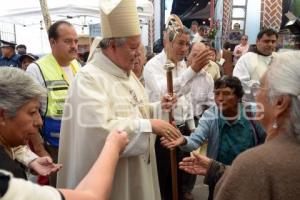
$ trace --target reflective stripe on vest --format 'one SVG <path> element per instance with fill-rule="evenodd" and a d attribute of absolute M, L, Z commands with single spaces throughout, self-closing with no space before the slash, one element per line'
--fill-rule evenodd
<path fill-rule="evenodd" d="M 39 67 L 44 78 L 46 88 L 48 93 L 47 102 L 46 112 L 44 116 L 43 130 L 43 134 L 44 140 L 52 146 L 58 147 L 60 128 L 64 104 L 66 98 L 69 85 L 67 81 L 64 78 L 64 71 L 54 58 L 52 54 L 50 54 L 43 57 L 37 61 Z M 74 74 L 79 70 L 79 66 L 78 61 L 74 60 L 69 64 Z"/>

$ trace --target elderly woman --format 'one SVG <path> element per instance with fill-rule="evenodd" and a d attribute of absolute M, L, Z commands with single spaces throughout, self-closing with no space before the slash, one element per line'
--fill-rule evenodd
<path fill-rule="evenodd" d="M 208 139 L 207 153 L 208 157 L 212 158 L 229 166 L 238 154 L 263 142 L 265 138 L 265 132 L 259 124 L 251 120 L 251 116 L 254 116 L 253 108 L 242 103 L 241 100 L 243 96 L 243 91 L 241 83 L 239 79 L 235 77 L 224 76 L 216 81 L 214 85 L 214 97 L 216 105 L 211 107 L 205 111 L 199 120 L 196 130 L 189 136 L 182 136 L 175 141 L 171 142 L 163 138 L 162 144 L 170 148 L 178 145 L 183 151 L 190 152 L 199 148 Z M 209 199 L 212 199 L 214 187 L 214 184 L 208 183 L 209 187 Z"/>
<path fill-rule="evenodd" d="M 41 175 L 47 175 L 58 170 L 60 166 L 53 164 L 51 159 L 47 157 L 38 157 L 29 150 L 27 146 L 19 146 L 22 145 L 27 145 L 30 135 L 35 134 L 39 134 L 39 129 L 42 124 L 42 120 L 39 113 L 39 109 L 40 105 L 39 101 L 40 97 L 44 95 L 45 91 L 34 82 L 29 76 L 25 76 L 23 71 L 7 67 L 1 67 L 0 70 L 0 135 L 0 168 L 10 171 L 16 177 L 27 179 L 26 178 L 25 170 L 23 165 L 25 165 L 32 169 Z"/>
<path fill-rule="evenodd" d="M 195 174 L 206 175 L 206 178 L 210 177 L 211 181 L 217 180 L 221 173 L 220 172 L 225 169 L 225 173 L 217 185 L 215 193 L 215 198 L 220 200 L 227 199 L 235 200 L 236 199 L 250 200 L 255 199 L 299 199 L 300 193 L 300 159 L 299 155 L 300 149 L 300 70 L 300 51 L 280 53 L 274 57 L 268 70 L 261 80 L 261 85 L 253 89 L 257 104 L 263 106 L 265 112 L 257 112 L 256 116 L 266 130 L 267 134 L 266 143 L 243 153 L 236 158 L 231 167 L 225 167 L 206 157 L 197 155 L 195 158 L 185 158 L 180 164 L 180 168 L 188 172 Z"/>
<path fill-rule="evenodd" d="M 26 145 L 30 134 L 38 134 L 38 130 L 42 123 L 39 111 L 39 98 L 44 95 L 45 91 L 20 69 L 4 67 L 0 67 L 0 74 L 0 160 L 0 200 L 37 200 L 41 199 L 46 200 L 64 200 L 62 199 L 83 200 L 109 199 L 114 174 L 119 157 L 128 143 L 129 142 L 127 133 L 123 131 L 111 131 L 106 140 L 105 144 L 99 157 L 88 173 L 74 190 L 64 189 L 56 189 L 48 186 L 44 187 L 37 185 L 19 178 L 25 178 L 24 170 L 19 164 L 13 160 L 15 155 L 25 159 L 24 153 L 29 153 L 18 145 Z M 17 150 L 13 150 L 12 147 L 18 147 Z"/>

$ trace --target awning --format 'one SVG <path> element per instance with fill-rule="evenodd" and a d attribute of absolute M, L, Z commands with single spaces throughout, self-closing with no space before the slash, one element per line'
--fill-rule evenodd
<path fill-rule="evenodd" d="M 55 21 L 60 20 L 67 20 L 75 24 L 87 25 L 91 24 L 100 23 L 100 13 L 98 3 L 93 6 L 91 5 L 82 5 L 82 2 L 80 5 L 74 4 L 68 4 L 56 6 L 54 5 L 48 5 L 49 12 L 50 14 L 51 20 Z M 10 23 L 18 25 L 25 26 L 35 25 L 41 23 L 43 19 L 41 9 L 38 5 L 33 7 L 29 8 L 10 9 L 7 13 L 0 15 L 0 22 Z M 137 3 L 137 7 L 138 13 L 140 18 L 149 18 L 153 16 L 153 8 L 152 3 L 146 0 L 138 0 Z M 52 1 L 47 2 L 53 2 Z"/>

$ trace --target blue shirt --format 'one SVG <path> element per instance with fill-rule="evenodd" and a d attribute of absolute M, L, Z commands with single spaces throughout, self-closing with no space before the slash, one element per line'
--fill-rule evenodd
<path fill-rule="evenodd" d="M 232 123 L 230 123 L 225 119 L 221 117 L 219 119 L 219 125 L 220 139 L 219 150 L 218 155 L 216 160 L 225 164 L 230 165 L 237 155 L 246 150 L 250 148 L 255 146 L 255 140 L 252 134 L 255 134 L 251 124 L 246 118 L 243 114 L 244 108 L 240 106 L 239 118 Z"/>
<path fill-rule="evenodd" d="M 0 67 L 6 66 L 11 67 L 19 67 L 19 61 L 20 55 L 16 54 L 14 54 L 11 58 L 7 58 L 3 56 L 0 57 Z"/>
<path fill-rule="evenodd" d="M 195 131 L 189 136 L 184 136 L 187 140 L 187 144 L 183 146 L 179 147 L 184 151 L 190 152 L 197 149 L 208 139 L 207 156 L 216 160 L 219 152 L 221 136 L 220 135 L 220 129 L 219 122 L 220 114 L 218 109 L 217 106 L 212 106 L 212 107 L 205 111 L 200 119 L 197 127 Z M 257 123 L 254 123 L 255 127 L 257 131 L 258 139 L 258 143 L 263 143 L 265 136 L 265 132 L 263 128 Z M 252 131 L 254 132 L 254 128 L 251 128 Z M 254 138 L 254 134 L 252 134 L 253 139 Z"/>

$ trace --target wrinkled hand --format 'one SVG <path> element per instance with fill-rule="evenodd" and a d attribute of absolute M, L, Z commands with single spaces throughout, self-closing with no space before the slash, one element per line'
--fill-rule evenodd
<path fill-rule="evenodd" d="M 167 122 L 163 121 L 164 120 L 154 119 L 150 119 L 151 125 L 152 125 L 152 129 L 153 133 L 159 136 L 160 136 L 164 137 L 170 141 L 176 140 L 177 138 L 181 137 L 181 134 L 179 130 L 172 125 Z"/>
<path fill-rule="evenodd" d="M 199 52 L 196 56 L 191 59 L 191 67 L 196 73 L 198 72 L 207 65 L 212 58 L 212 52 L 210 51 L 201 51 L 203 52 Z"/>
<path fill-rule="evenodd" d="M 120 153 L 122 153 L 129 142 L 128 136 L 127 132 L 119 130 L 112 130 L 109 134 L 106 139 L 106 144 L 110 145 L 114 145 L 118 149 Z"/>
<path fill-rule="evenodd" d="M 56 172 L 60 170 L 62 166 L 61 164 L 57 164 L 53 163 L 53 162 L 51 158 L 46 156 L 47 157 L 39 157 L 31 162 L 29 165 L 29 167 L 31 170 L 39 175 L 44 176 L 48 176 L 51 174 Z"/>
<path fill-rule="evenodd" d="M 167 94 L 163 96 L 161 100 L 161 105 L 164 112 L 170 112 L 173 106 L 176 105 L 177 101 L 177 97 L 176 94 L 172 94 L 174 95 L 172 96 L 168 94 Z"/>
<path fill-rule="evenodd" d="M 201 175 L 205 176 L 207 173 L 210 163 L 212 160 L 209 158 L 198 153 L 194 152 L 192 153 L 193 157 L 187 157 L 182 160 L 179 164 L 179 168 L 182 170 L 183 170 L 188 173 L 197 175 Z"/>
<path fill-rule="evenodd" d="M 165 147 L 169 149 L 179 146 L 183 144 L 185 140 L 184 141 L 184 136 L 181 135 L 181 136 L 172 141 L 168 140 L 167 138 L 163 137 L 160 138 L 161 142 L 161 144 Z"/>

